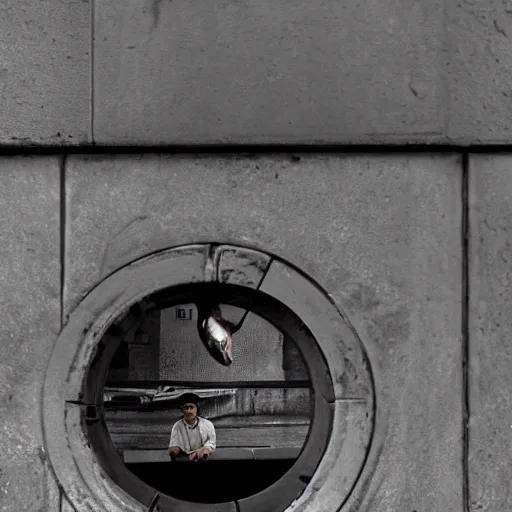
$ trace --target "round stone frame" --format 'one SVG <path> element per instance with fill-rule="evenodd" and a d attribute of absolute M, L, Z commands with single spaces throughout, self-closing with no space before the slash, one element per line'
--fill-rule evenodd
<path fill-rule="evenodd" d="M 60 485 L 71 503 L 80 511 L 138 512 L 147 511 L 213 511 L 272 512 L 285 509 L 291 511 L 335 510 L 341 508 L 354 488 L 366 460 L 374 428 L 374 385 L 368 359 L 355 334 L 326 294 L 307 277 L 286 263 L 261 252 L 231 245 L 203 244 L 174 248 L 151 255 L 118 270 L 95 287 L 72 312 L 54 347 L 45 378 L 43 393 L 43 426 L 46 449 Z M 159 493 L 142 482 L 124 467 L 111 442 L 103 418 L 99 388 L 91 391 L 88 373 L 96 361 L 109 361 L 110 357 L 98 357 L 102 351 L 109 350 L 109 327 L 119 321 L 135 303 L 169 288 L 212 282 L 222 283 L 246 293 L 239 293 L 239 305 L 244 305 L 244 297 L 261 295 L 277 312 L 280 306 L 291 312 L 290 334 L 302 332 L 302 351 L 313 383 L 314 415 L 308 438 L 296 463 L 280 480 L 260 493 L 235 503 L 203 504 L 180 501 Z M 102 387 L 107 369 L 100 364 L 96 369 L 98 386 Z M 294 493 L 282 493 L 283 485 L 292 487 Z M 272 322 L 272 313 L 266 318 Z"/>

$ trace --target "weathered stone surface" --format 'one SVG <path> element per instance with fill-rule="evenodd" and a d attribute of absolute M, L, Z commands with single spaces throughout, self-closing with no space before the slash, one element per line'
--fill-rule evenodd
<path fill-rule="evenodd" d="M 469 263 L 470 267 L 469 366 L 469 486 L 471 510 L 512 510 L 512 496 L 509 489 L 512 476 L 511 456 L 512 450 L 512 353 L 510 303 L 512 299 L 511 283 L 512 279 L 512 201 L 512 155 L 472 155 L 470 161 L 470 212 L 469 216 L 470 238 Z"/>
<path fill-rule="evenodd" d="M 82 456 L 70 458 L 68 462 L 70 469 L 69 479 L 73 482 L 66 482 L 65 487 L 68 500 L 79 512 L 90 512 L 94 511 L 103 512 L 111 511 L 142 512 L 147 508 L 151 500 L 152 493 L 148 490 L 139 495 L 140 502 L 119 488 L 116 493 L 112 492 L 111 480 L 106 477 L 105 470 L 98 464 L 98 457 L 93 455 L 92 450 L 81 450 Z M 91 443 L 90 436 L 86 436 L 82 426 L 80 405 L 67 404 L 65 419 L 67 434 L 65 441 L 70 448 L 76 452 L 80 450 L 77 448 L 87 446 Z M 121 466 L 120 469 L 126 477 L 125 485 L 130 485 L 135 477 Z M 108 445 L 102 450 L 104 458 L 110 456 L 109 450 L 114 448 Z M 79 466 L 78 477 L 72 478 L 76 473 Z M 85 485 L 78 480 L 83 479 Z"/>
<path fill-rule="evenodd" d="M 512 127 L 510 121 L 512 114 L 512 53 L 510 49 L 512 34 L 512 5 L 510 0 L 487 0 L 483 2 L 471 0 L 456 1 L 452 0 L 446 2 L 446 38 L 444 78 L 449 88 L 449 97 L 445 99 L 447 110 L 447 139 L 458 144 L 473 144 L 512 143 Z"/>
<path fill-rule="evenodd" d="M 98 0 L 91 20 L 91 0 L 5 0 L 0 9 L 0 145 L 74 145 L 95 142 L 99 144 L 260 143 L 317 143 L 321 144 L 410 143 L 498 144 L 511 142 L 512 88 L 512 59 L 509 42 L 512 32 L 512 9 L 509 1 L 439 0 L 432 2 L 387 0 L 369 3 L 321 1 L 284 3 L 224 0 L 209 3 L 153 0 Z"/>
<path fill-rule="evenodd" d="M 314 2 L 233 0 L 217 0 L 212 2 L 145 0 L 98 0 L 95 10 L 94 127 L 95 141 L 100 144 L 231 143 L 420 142 L 441 140 L 445 123 L 445 85 L 443 79 L 444 10 L 442 0 L 432 2 L 388 0 L 366 3 L 319 0 Z"/>
<path fill-rule="evenodd" d="M 217 270 L 218 276 L 212 276 L 220 282 L 228 284 L 257 288 L 261 283 L 270 262 L 270 257 L 248 249 L 243 250 L 239 248 L 235 249 L 228 247 L 220 247 L 218 251 L 220 253 L 218 257 L 218 266 Z"/>
<path fill-rule="evenodd" d="M 29 145 L 33 144 L 54 145 L 80 144 L 88 141 L 90 84 L 89 78 L 90 42 L 89 0 L 3 0 L 0 6 L 0 145 Z"/>
<path fill-rule="evenodd" d="M 40 401 L 45 369 L 60 326 L 59 191 L 59 163 L 56 157 L 12 157 L 0 159 L 0 309 L 3 313 L 0 328 L 0 483 L 0 511 L 10 512 L 16 510 L 33 511 L 48 510 L 54 512 L 58 506 L 58 495 L 43 442 Z"/>
<path fill-rule="evenodd" d="M 457 155 L 325 155 L 309 154 L 296 157 L 270 155 L 248 156 L 72 156 L 68 161 L 65 307 L 68 312 L 91 287 L 115 269 L 147 253 L 168 247 L 207 240 L 244 245 L 277 254 L 311 275 L 343 309 L 367 346 L 379 387 L 377 405 L 387 423 L 382 433 L 380 456 L 372 478 L 357 490 L 364 511 L 431 510 L 456 511 L 462 510 L 461 373 L 461 163 Z"/>
<path fill-rule="evenodd" d="M 355 479 L 354 473 L 362 464 L 366 454 L 366 448 L 371 437 L 370 424 L 366 418 L 371 412 L 368 404 L 356 403 L 336 402 L 334 422 L 330 445 L 336 449 L 328 449 L 320 464 L 319 471 L 313 478 L 311 484 L 299 498 L 290 508 L 290 512 L 306 510 L 310 511 L 319 509 L 318 505 L 314 506 L 314 500 L 317 489 L 327 488 L 331 491 L 324 494 L 325 498 L 322 504 L 322 510 L 329 511 L 338 510 L 340 505 L 340 496 L 347 496 L 350 492 L 350 487 Z M 369 511 L 374 509 L 362 509 Z"/>
<path fill-rule="evenodd" d="M 61 512 L 61 491 L 57 482 L 55 475 L 52 470 L 51 465 L 49 460 L 47 459 L 44 465 L 45 469 L 45 473 L 46 479 L 43 485 L 45 486 L 47 494 L 47 498 L 45 511 L 50 512 Z"/>
<path fill-rule="evenodd" d="M 371 376 L 366 358 L 358 340 L 353 334 L 351 327 L 341 316 L 338 310 L 332 306 L 330 299 L 315 286 L 311 286 L 310 281 L 305 279 L 297 272 L 278 261 L 273 261 L 263 281 L 260 290 L 288 305 L 307 327 L 321 350 L 326 361 L 332 385 L 332 391 L 324 388 L 322 392 L 326 401 L 331 402 L 336 398 L 356 398 L 370 403 L 373 399 Z M 308 360 L 308 354 L 304 351 L 304 359 Z M 317 371 L 312 368 L 312 372 Z"/>
<path fill-rule="evenodd" d="M 62 500 L 61 512 L 76 512 L 76 510 L 69 502 L 64 496 Z"/>
<path fill-rule="evenodd" d="M 367 4 L 318 0 L 313 3 L 218 0 L 210 3 L 154 0 L 97 0 L 92 21 L 90 0 L 5 1 L 0 8 L 0 145 L 74 145 L 95 142 L 99 144 L 274 143 L 364 144 L 369 143 L 451 143 L 460 144 L 511 143 L 512 135 L 509 120 L 512 114 L 512 59 L 509 49 L 512 30 L 512 11 L 509 0 L 412 2 L 389 0 Z"/>

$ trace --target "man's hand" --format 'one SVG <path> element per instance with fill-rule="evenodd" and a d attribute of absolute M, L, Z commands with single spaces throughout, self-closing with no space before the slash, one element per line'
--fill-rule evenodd
<path fill-rule="evenodd" d="M 176 456 L 180 452 L 180 448 L 178 447 L 169 447 L 168 450 L 168 452 L 171 458 L 171 460 L 175 460 Z"/>
<path fill-rule="evenodd" d="M 209 455 L 211 453 L 212 449 L 206 446 L 201 447 L 201 448 L 190 453 L 188 458 L 191 462 L 192 461 L 196 459 L 201 460 L 205 455 Z"/>

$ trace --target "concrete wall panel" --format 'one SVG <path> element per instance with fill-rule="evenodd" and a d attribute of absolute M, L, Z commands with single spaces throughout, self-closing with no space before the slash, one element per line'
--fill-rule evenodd
<path fill-rule="evenodd" d="M 0 510 L 7 512 L 16 510 L 57 512 L 59 502 L 57 489 L 43 444 L 40 401 L 44 376 L 52 347 L 60 327 L 60 319 L 59 162 L 57 157 L 0 158 L 0 308 L 2 312 L 0 327 L 0 444 Z"/>
<path fill-rule="evenodd" d="M 2 0 L 0 7 L 0 145 L 59 145 L 81 144 L 88 141 L 90 101 L 89 63 L 90 57 L 90 5 L 88 0 Z"/>
<path fill-rule="evenodd" d="M 499 144 L 512 142 L 512 127 L 510 121 L 512 114 L 512 54 L 511 49 L 512 27 L 512 2 L 508 0 L 487 0 L 483 2 L 468 0 L 461 1 L 447 0 L 446 5 L 446 65 L 444 69 L 446 83 L 449 84 L 450 96 L 447 102 L 447 141 L 459 144 Z"/>
<path fill-rule="evenodd" d="M 511 62 L 512 7 L 510 1 L 492 0 L 485 2 L 445 0 L 430 2 L 395 0 L 362 3 L 325 1 L 286 3 L 222 0 L 210 3 L 152 0 L 96 0 L 94 10 L 90 0 L 6 0 L 0 7 L 0 145 L 15 146 L 46 145 L 61 146 L 93 143 L 103 144 L 264 143 L 374 144 L 447 143 L 464 145 L 512 143 L 509 119 L 512 113 Z"/>
<path fill-rule="evenodd" d="M 144 0 L 97 0 L 95 9 L 94 130 L 96 143 L 125 144 L 213 143 L 411 142 L 440 140 L 443 134 L 446 90 L 443 80 L 444 13 L 442 0 L 432 2 L 388 0 L 378 2 L 292 1 L 217 0 L 213 2 Z"/>
<path fill-rule="evenodd" d="M 512 107 L 510 37 L 512 33 L 512 7 L 509 1 L 491 0 L 485 2 L 442 0 L 431 2 L 390 0 L 362 4 L 321 0 L 314 3 L 282 3 L 221 0 L 211 3 L 152 0 L 96 0 L 93 20 L 90 0 L 6 1 L 0 8 L 0 145 L 16 146 L 45 145 L 61 146 L 91 143 L 94 134 L 96 144 L 271 143 L 392 143 L 511 144 L 510 122 Z"/>
<path fill-rule="evenodd" d="M 471 511 L 486 510 L 491 511 L 512 510 L 512 496 L 509 489 L 512 476 L 511 456 L 512 452 L 512 352 L 510 304 L 512 300 L 511 282 L 512 276 L 512 155 L 472 155 L 470 162 L 470 239 L 469 262 L 470 266 L 469 369 L 469 484 Z"/>
<path fill-rule="evenodd" d="M 65 308 L 68 312 L 94 284 L 122 265 L 152 251 L 171 246 L 197 242 L 214 241 L 247 245 L 277 254 L 303 269 L 319 282 L 344 309 L 363 340 L 372 348 L 372 363 L 379 377 L 378 404 L 387 420 L 379 463 L 368 485 L 357 490 L 364 511 L 428 510 L 461 511 L 462 503 L 461 249 L 461 161 L 456 155 L 305 155 L 298 157 L 273 155 L 241 156 L 148 155 L 70 156 L 67 171 L 67 202 Z"/>

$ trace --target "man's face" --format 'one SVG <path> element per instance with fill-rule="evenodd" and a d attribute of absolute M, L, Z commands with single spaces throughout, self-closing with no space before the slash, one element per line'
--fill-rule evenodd
<path fill-rule="evenodd" d="M 197 416 L 197 407 L 195 404 L 191 403 L 187 403 L 182 406 L 182 410 L 187 419 L 191 420 L 195 420 Z"/>

